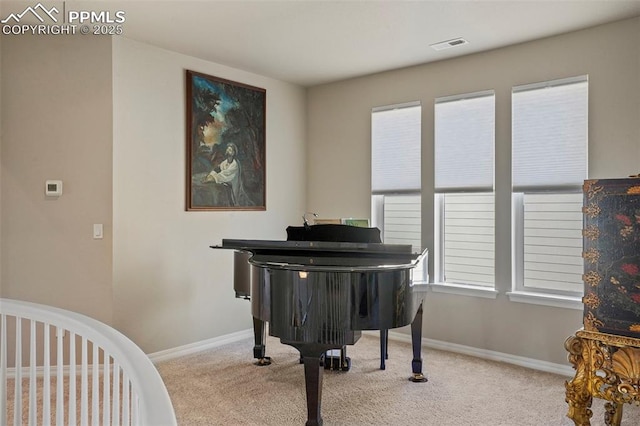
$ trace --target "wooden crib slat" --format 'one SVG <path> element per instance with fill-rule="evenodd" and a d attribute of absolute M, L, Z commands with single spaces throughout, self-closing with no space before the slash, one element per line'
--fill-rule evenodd
<path fill-rule="evenodd" d="M 110 418 L 111 408 L 110 403 L 111 399 L 109 395 L 110 393 L 110 362 L 111 358 L 109 354 L 104 350 L 103 361 L 104 364 L 103 369 L 103 425 L 108 426 L 110 423 Z"/>
<path fill-rule="evenodd" d="M 63 426 L 64 422 L 64 386 L 63 347 L 65 330 L 59 327 L 56 327 L 56 357 L 57 367 L 56 376 L 57 374 L 56 383 L 56 426 Z"/>
<path fill-rule="evenodd" d="M 30 319 L 30 336 L 29 351 L 30 355 L 29 368 L 29 411 L 28 422 L 29 426 L 36 426 L 37 420 L 37 411 L 36 413 L 37 405 L 36 403 L 37 399 L 37 391 L 36 380 L 37 376 L 36 367 L 36 352 L 37 348 L 36 337 L 36 321 Z"/>
<path fill-rule="evenodd" d="M 76 398 L 77 400 L 76 389 L 76 334 L 70 331 L 69 354 L 69 382 L 68 415 L 68 422 L 69 426 L 76 426 Z"/>
<path fill-rule="evenodd" d="M 138 407 L 139 405 L 139 401 L 138 394 L 134 391 L 132 386 L 132 399 L 131 403 L 132 421 L 132 426 L 141 426 Z"/>
<path fill-rule="evenodd" d="M 43 366 L 44 374 L 42 392 L 43 397 L 42 416 L 42 426 L 49 426 L 51 418 L 50 406 L 51 402 L 51 382 L 50 375 L 51 377 L 50 360 L 51 353 L 50 346 L 50 325 L 45 323 L 44 325 L 43 342 L 44 351 L 43 352 Z"/>
<path fill-rule="evenodd" d="M 91 409 L 92 417 L 92 426 L 99 426 L 100 413 L 99 406 L 99 347 L 94 342 L 93 347 L 92 372 L 92 411 Z"/>
<path fill-rule="evenodd" d="M 0 424 L 5 425 L 7 424 L 7 393 L 6 389 L 7 383 L 7 338 L 6 323 L 7 317 L 3 313 L 0 317 L 1 324 L 0 327 Z"/>
<path fill-rule="evenodd" d="M 113 385 L 112 390 L 113 394 L 112 399 L 112 426 L 120 426 L 120 368 L 118 362 L 114 358 L 113 365 L 113 375 L 112 379 Z"/>
<path fill-rule="evenodd" d="M 126 373 L 123 371 L 122 377 L 123 385 L 122 387 L 123 391 L 122 404 L 122 424 L 125 426 L 130 426 L 130 414 L 129 410 L 130 392 L 130 386 L 129 379 Z"/>
<path fill-rule="evenodd" d="M 88 377 L 87 344 L 87 340 L 84 336 L 81 341 L 81 426 L 88 426 L 89 421 L 88 410 Z"/>
<path fill-rule="evenodd" d="M 15 392 L 14 397 L 14 426 L 20 426 L 22 422 L 22 415 L 21 417 L 22 409 L 22 320 L 20 317 L 16 317 L 16 328 L 15 369 L 15 383 L 14 388 Z"/>

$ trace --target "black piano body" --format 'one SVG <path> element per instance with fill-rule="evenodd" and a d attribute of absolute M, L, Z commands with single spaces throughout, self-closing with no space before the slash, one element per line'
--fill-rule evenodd
<path fill-rule="evenodd" d="M 342 224 L 318 224 L 310 225 L 305 222 L 304 226 L 290 226 L 286 227 L 287 241 L 343 242 L 366 243 L 382 243 L 380 229 L 375 227 L 365 227 Z M 234 288 L 236 296 L 250 300 L 251 290 L 251 274 L 247 269 L 249 265 L 248 261 L 250 253 L 236 252 L 236 259 L 234 259 Z M 271 361 L 270 357 L 266 356 L 266 323 L 260 318 L 265 318 L 268 313 L 256 311 L 253 315 L 254 321 L 254 357 L 258 360 L 256 364 L 261 366 L 270 365 Z M 345 371 L 349 371 L 351 364 L 350 359 L 346 355 L 346 345 L 338 351 L 330 351 L 325 354 L 323 362 L 325 369 Z M 386 369 L 385 363 L 388 356 L 387 348 L 388 344 L 388 329 L 380 329 L 380 369 Z M 270 300 L 260 300 L 254 306 L 258 309 L 264 309 L 268 304 Z M 263 282 L 262 278 L 257 282 Z"/>
<path fill-rule="evenodd" d="M 424 253 L 413 253 L 408 245 L 322 241 L 225 240 L 220 245 L 211 248 L 232 249 L 245 254 L 253 268 L 250 295 L 255 327 L 264 327 L 269 322 L 269 335 L 281 338 L 281 342 L 297 348 L 304 364 L 308 415 L 307 426 L 321 425 L 322 356 L 329 350 L 355 344 L 364 330 L 386 330 L 411 325 L 413 352 L 411 380 L 418 382 L 427 381 L 422 372 L 421 348 L 422 304 L 425 293 L 422 286 L 413 285 L 410 273 Z M 256 347 L 254 353 L 265 348 Z"/>

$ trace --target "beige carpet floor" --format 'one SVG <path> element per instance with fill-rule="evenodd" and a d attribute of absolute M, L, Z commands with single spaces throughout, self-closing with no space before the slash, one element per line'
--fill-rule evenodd
<path fill-rule="evenodd" d="M 353 361 L 349 372 L 324 372 L 322 411 L 325 426 L 394 425 L 461 426 L 568 426 L 574 423 L 566 418 L 567 406 L 564 400 L 564 382 L 569 378 L 515 366 L 437 350 L 423 348 L 424 371 L 429 380 L 426 384 L 408 382 L 412 355 L 410 344 L 391 340 L 386 371 L 379 370 L 379 350 L 377 337 L 364 335 L 356 345 L 348 347 L 348 355 Z M 156 366 L 167 385 L 180 426 L 303 425 L 306 420 L 306 405 L 303 366 L 298 363 L 298 351 L 270 337 L 267 342 L 267 354 L 273 358 L 272 365 L 264 367 L 253 366 L 252 350 L 253 340 L 248 339 L 211 350 L 160 363 Z M 626 405 L 622 425 L 640 425 L 640 407 Z M 603 425 L 603 401 L 594 399 L 592 425 Z"/>

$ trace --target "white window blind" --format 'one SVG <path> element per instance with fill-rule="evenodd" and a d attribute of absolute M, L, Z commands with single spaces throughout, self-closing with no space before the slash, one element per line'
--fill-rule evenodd
<path fill-rule="evenodd" d="M 384 197 L 384 215 L 385 221 L 383 237 L 385 243 L 396 244 L 407 244 L 412 245 L 414 251 L 418 253 L 421 249 L 421 199 L 419 195 L 392 195 Z"/>
<path fill-rule="evenodd" d="M 377 108 L 372 111 L 372 193 L 381 193 L 415 191 L 420 191 L 421 185 L 421 175 L 420 171 L 421 155 L 420 145 L 421 137 L 421 109 L 420 104 L 415 102 L 406 104 Z"/>
<path fill-rule="evenodd" d="M 411 245 L 414 252 L 421 252 L 421 198 L 420 194 L 402 194 L 400 195 L 390 195 L 378 196 L 383 198 L 383 210 L 384 224 L 382 228 L 383 242 L 387 244 L 404 244 Z M 426 261 L 424 261 L 412 270 L 413 282 L 428 282 L 427 274 Z"/>
<path fill-rule="evenodd" d="M 559 80 L 542 83 L 514 87 L 512 95 L 512 153 L 513 192 L 526 192 L 571 189 L 579 189 L 587 175 L 587 130 L 588 108 L 588 81 L 586 76 Z"/>
<path fill-rule="evenodd" d="M 477 193 L 469 194 L 456 193 L 442 195 L 444 206 L 444 261 L 442 282 L 458 284 L 470 284 L 489 287 L 493 287 L 495 280 L 495 247 L 494 238 L 495 230 L 494 197 L 493 193 Z"/>
<path fill-rule="evenodd" d="M 435 166 L 436 216 L 435 280 L 442 283 L 493 287 L 495 283 L 495 223 L 493 186 L 494 176 L 495 104 L 495 95 L 493 91 L 480 92 L 435 99 Z"/>
<path fill-rule="evenodd" d="M 435 192 L 484 192 L 493 191 L 494 163 L 495 105 L 495 96 L 493 90 L 469 94 L 435 99 Z"/>
<path fill-rule="evenodd" d="M 411 244 L 413 252 L 421 252 L 421 106 L 419 102 L 412 103 L 374 108 L 372 114 L 372 225 L 381 229 L 383 242 L 387 244 Z M 428 282 L 426 260 L 412 270 L 412 281 L 417 282 Z"/>
<path fill-rule="evenodd" d="M 587 176 L 588 116 L 588 80 L 587 75 L 515 87 L 512 92 L 512 166 L 515 231 L 514 235 L 515 265 L 514 289 L 519 291 L 578 296 L 582 293 L 582 280 L 583 260 L 581 256 L 582 248 L 582 196 L 580 189 Z"/>
<path fill-rule="evenodd" d="M 541 290 L 547 292 L 581 292 L 583 285 L 582 276 L 583 272 L 582 245 L 582 194 L 578 193 L 570 194 L 550 194 L 524 194 L 524 257 L 523 286 L 522 291 L 532 291 Z"/>

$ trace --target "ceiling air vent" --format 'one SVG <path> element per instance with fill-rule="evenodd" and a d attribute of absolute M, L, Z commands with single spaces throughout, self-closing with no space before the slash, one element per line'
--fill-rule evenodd
<path fill-rule="evenodd" d="M 457 38 L 455 39 L 449 40 L 433 44 L 430 45 L 430 47 L 437 51 L 468 44 L 468 41 L 462 38 Z"/>

